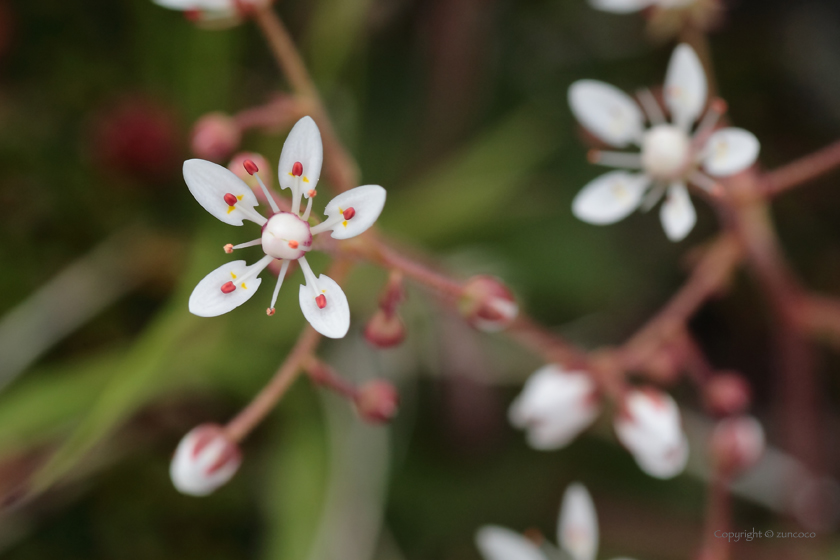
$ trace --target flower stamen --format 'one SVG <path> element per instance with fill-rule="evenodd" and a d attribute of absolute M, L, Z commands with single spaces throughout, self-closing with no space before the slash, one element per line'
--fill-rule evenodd
<path fill-rule="evenodd" d="M 227 294 L 231 293 L 236 290 L 236 286 L 235 285 L 232 281 L 227 282 L 221 286 L 221 292 L 225 294 Z"/>

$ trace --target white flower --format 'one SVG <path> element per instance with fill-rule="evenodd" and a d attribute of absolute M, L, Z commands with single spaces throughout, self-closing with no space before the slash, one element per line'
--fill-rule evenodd
<path fill-rule="evenodd" d="M 258 175 L 256 165 L 248 159 L 244 168 L 256 176 L 271 206 L 272 213 L 267 220 L 253 208 L 259 203 L 248 185 L 226 168 L 208 161 L 195 159 L 186 161 L 183 168 L 185 181 L 198 202 L 210 213 L 225 223 L 239 227 L 247 219 L 262 227 L 261 238 L 235 246 L 225 245 L 226 252 L 260 244 L 266 256 L 249 266 L 242 260 L 230 262 L 209 273 L 197 286 L 189 299 L 189 309 L 195 315 L 209 317 L 227 313 L 250 299 L 260 286 L 259 274 L 275 259 L 282 262 L 273 296 L 266 314 L 274 316 L 276 300 L 290 262 L 297 260 L 304 275 L 305 285 L 300 286 L 299 297 L 302 313 L 316 331 L 330 338 L 342 338 L 349 328 L 350 314 L 346 296 L 334 280 L 324 275 L 315 276 L 304 255 L 311 249 L 314 235 L 329 231 L 334 239 L 345 239 L 361 234 L 374 223 L 382 211 L 386 197 L 385 189 L 376 185 L 361 186 L 340 194 L 326 205 L 327 220 L 310 227 L 309 218 L 322 163 L 322 147 L 319 129 L 311 117 L 304 117 L 293 127 L 283 147 L 278 172 L 282 188 L 291 190 L 292 198 L 291 212 L 281 211 Z M 304 212 L 300 209 L 302 197 L 308 201 Z"/>
<path fill-rule="evenodd" d="M 687 7 L 698 0 L 590 0 L 590 4 L 595 8 L 600 10 L 617 13 L 630 13 L 639 11 L 649 7 L 658 7 L 666 9 L 675 9 Z"/>
<path fill-rule="evenodd" d="M 496 526 L 484 526 L 476 533 L 476 544 L 485 560 L 550 560 L 567 557 L 573 560 L 596 560 L 599 541 L 599 531 L 596 511 L 591 496 L 583 484 L 573 483 L 567 488 L 562 501 L 557 528 L 557 536 L 560 552 L 546 541 L 536 542 L 508 529 Z M 625 558 L 613 560 L 630 560 Z"/>
<path fill-rule="evenodd" d="M 746 130 L 735 128 L 713 129 L 726 107 L 722 100 L 715 100 L 693 133 L 694 124 L 702 114 L 707 101 L 707 82 L 701 63 L 690 45 L 682 44 L 675 49 L 668 68 L 664 88 L 664 100 L 671 116 L 671 123 L 666 121 L 661 108 L 649 91 L 639 92 L 639 99 L 651 126 L 645 130 L 645 116 L 631 97 L 614 87 L 598 81 L 583 80 L 573 83 L 569 90 L 569 102 L 574 115 L 583 126 L 602 141 L 619 148 L 635 145 L 641 148 L 640 154 L 621 152 L 590 152 L 592 162 L 612 167 L 636 169 L 640 172 L 614 171 L 593 180 L 578 193 L 571 206 L 575 216 L 588 223 L 600 225 L 617 222 L 637 209 L 647 210 L 653 207 L 664 194 L 665 199 L 660 211 L 660 218 L 668 239 L 679 241 L 686 237 L 696 223 L 696 214 L 687 190 L 688 183 L 715 193 L 720 187 L 712 177 L 725 177 L 744 170 L 755 162 L 760 146 L 755 136 Z"/>
<path fill-rule="evenodd" d="M 180 442 L 170 465 L 170 475 L 176 489 L 182 493 L 195 496 L 206 496 L 229 481 L 237 471 L 241 463 L 241 454 L 237 445 L 228 438 L 220 426 L 209 424 L 199 426 L 188 433 Z"/>
<path fill-rule="evenodd" d="M 687 463 L 689 451 L 687 438 L 682 430 L 680 413 L 676 403 L 669 395 L 650 389 L 635 389 L 627 392 L 624 398 L 622 411 L 615 418 L 614 427 L 619 440 L 631 453 L 642 470 L 651 476 L 663 479 L 672 478 L 683 471 Z"/>
<path fill-rule="evenodd" d="M 215 23 L 234 23 L 240 19 L 243 14 L 258 6 L 267 4 L 270 0 L 151 0 L 156 4 L 166 8 L 186 12 L 200 22 Z"/>
<path fill-rule="evenodd" d="M 594 421 L 599 412 L 596 386 L 592 379 L 584 372 L 567 372 L 557 365 L 546 365 L 535 372 L 527 381 L 522 392 L 511 405 L 509 412 L 509 418 L 512 424 L 519 428 L 527 430 L 528 443 L 534 448 L 543 450 L 558 449 L 568 444 Z"/>

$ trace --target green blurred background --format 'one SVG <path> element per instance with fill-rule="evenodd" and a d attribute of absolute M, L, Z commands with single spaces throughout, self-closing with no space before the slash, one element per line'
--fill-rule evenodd
<path fill-rule="evenodd" d="M 207 499 L 181 497 L 168 481 L 169 458 L 181 436 L 198 423 L 230 419 L 271 376 L 303 325 L 294 289 L 283 289 L 274 319 L 266 319 L 259 297 L 220 319 L 199 319 L 187 313 L 186 298 L 201 277 L 227 259 L 219 248 L 254 236 L 218 223 L 194 202 L 180 176 L 192 122 L 211 110 L 233 113 L 267 101 L 285 86 L 256 27 L 246 24 L 226 31 L 202 31 L 148 0 L 0 1 L 0 270 L 0 362 L 0 500 L 0 550 L 9 559 L 278 559 L 477 559 L 472 534 L 484 523 L 539 529 L 551 538 L 562 489 L 574 479 L 590 486 L 602 523 L 601 557 L 617 554 L 653 559 L 686 558 L 703 538 L 704 483 L 689 473 L 667 483 L 646 477 L 610 436 L 608 415 L 569 448 L 551 453 L 532 451 L 506 421 L 506 406 L 540 361 L 498 337 L 476 334 L 421 290 L 411 289 L 403 312 L 410 334 L 401 349 L 373 351 L 359 335 L 385 281 L 383 271 L 362 265 L 345 282 L 354 320 L 347 340 L 323 344 L 321 354 L 345 376 L 358 381 L 383 376 L 399 384 L 403 400 L 400 416 L 389 428 L 360 424 L 346 403 L 301 381 L 244 446 L 245 463 L 234 481 Z M 591 227 L 572 218 L 569 205 L 576 191 L 602 171 L 587 164 L 584 145 L 566 103 L 566 90 L 574 79 L 595 77 L 630 91 L 661 82 L 673 43 L 649 40 L 641 15 L 617 16 L 591 10 L 584 0 L 289 0 L 276 6 L 303 51 L 341 135 L 360 164 L 363 182 L 385 185 L 390 195 L 380 222 L 382 234 L 425 251 L 457 277 L 489 272 L 505 279 L 532 315 L 587 348 L 623 341 L 680 285 L 691 248 L 714 236 L 716 216 L 699 201 L 699 225 L 683 244 L 667 242 L 656 215 L 637 214 L 612 227 Z M 840 127 L 840 7 L 834 1 L 745 0 L 732 3 L 710 40 L 721 95 L 730 103 L 730 118 L 762 139 L 762 164 L 771 168 L 832 141 Z M 739 370 L 754 384 L 755 410 L 774 442 L 772 412 L 778 396 L 769 361 L 766 312 L 750 280 L 740 275 L 727 296 L 704 307 L 691 326 L 716 368 Z M 782 241 L 796 268 L 810 286 L 837 295 L 840 270 L 840 204 L 834 177 L 785 195 L 773 205 Z M 821 365 L 827 426 L 837 426 L 837 358 L 826 352 Z M 736 528 L 771 528 L 780 523 L 769 510 L 745 499 L 736 502 Z M 276 163 L 286 131 L 248 133 L 242 145 Z M 673 390 L 687 411 L 700 408 L 692 387 L 679 383 Z M 765 544 L 743 550 L 743 557 L 769 558 L 779 550 Z M 328 262 L 324 256 L 312 260 L 319 273 Z"/>

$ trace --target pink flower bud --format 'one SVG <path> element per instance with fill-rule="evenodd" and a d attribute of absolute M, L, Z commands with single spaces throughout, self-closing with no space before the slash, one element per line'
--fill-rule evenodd
<path fill-rule="evenodd" d="M 241 131 L 233 118 L 220 112 L 214 112 L 205 115 L 198 120 L 194 126 L 191 143 L 193 153 L 198 157 L 210 160 L 220 160 L 230 155 L 239 145 L 241 138 Z"/>
<path fill-rule="evenodd" d="M 754 466 L 763 454 L 765 447 L 765 440 L 764 431 L 759 422 L 751 416 L 744 416 L 729 418 L 719 421 L 712 434 L 710 444 L 710 453 L 718 469 L 727 474 L 732 475 L 742 472 Z"/>
<path fill-rule="evenodd" d="M 480 330 L 487 332 L 497 332 L 509 326 L 518 314 L 518 306 L 511 292 L 499 279 L 486 275 L 478 275 L 468 280 L 464 286 L 463 293 L 459 302 L 459 310 L 471 325 Z"/>
<path fill-rule="evenodd" d="M 397 413 L 399 402 L 399 395 L 396 389 L 391 383 L 381 380 L 374 380 L 360 387 L 354 399 L 358 413 L 362 419 L 370 423 L 379 424 L 389 422 Z"/>
<path fill-rule="evenodd" d="M 614 426 L 619 440 L 631 453 L 642 470 L 651 476 L 663 479 L 671 478 L 684 471 L 688 458 L 688 441 L 682 430 L 680 413 L 676 403 L 670 396 L 662 392 L 650 388 L 630 390 L 626 393 L 621 412 L 615 417 Z"/>
<path fill-rule="evenodd" d="M 221 426 L 213 424 L 203 424 L 190 431 L 179 443 L 170 466 L 170 475 L 174 485 L 180 493 L 195 496 L 206 496 L 229 481 L 237 471 L 241 463 L 241 453 L 237 444 L 228 438 Z"/>
<path fill-rule="evenodd" d="M 406 335 L 406 330 L 402 320 L 397 313 L 389 315 L 380 308 L 371 318 L 365 328 L 364 335 L 366 339 L 373 347 L 382 349 L 389 348 L 399 345 L 404 339 Z"/>
<path fill-rule="evenodd" d="M 748 383 L 743 377 L 736 373 L 722 373 L 709 380 L 704 388 L 704 400 L 707 406 L 712 412 L 725 416 L 742 413 L 749 405 L 751 400 L 751 391 Z"/>

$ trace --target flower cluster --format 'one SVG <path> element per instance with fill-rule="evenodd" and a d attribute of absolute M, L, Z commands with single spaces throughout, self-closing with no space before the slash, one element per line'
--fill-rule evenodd
<path fill-rule="evenodd" d="M 208 161 L 195 159 L 186 161 L 183 168 L 185 181 L 197 201 L 216 218 L 230 225 L 241 226 L 246 219 L 262 227 L 261 237 L 246 243 L 225 246 L 225 252 L 260 245 L 265 256 L 250 266 L 242 259 L 222 265 L 199 282 L 189 298 L 189 310 L 195 315 L 209 317 L 224 314 L 243 304 L 253 296 L 261 284 L 260 273 L 276 259 L 281 263 L 277 282 L 267 314 L 275 315 L 275 304 L 290 263 L 297 261 L 304 275 L 305 284 L 300 286 L 299 299 L 302 312 L 313 328 L 326 337 L 341 338 L 348 332 L 350 313 L 346 296 L 334 280 L 323 274 L 317 277 L 304 256 L 312 249 L 314 235 L 330 231 L 334 239 L 347 239 L 361 234 L 374 224 L 383 209 L 386 197 L 385 189 L 377 185 L 361 186 L 340 194 L 328 203 L 324 211 L 327 217 L 324 222 L 311 226 L 309 221 L 321 169 L 323 154 L 319 129 L 311 117 L 304 117 L 293 128 L 286 140 L 280 158 L 278 176 L 281 187 L 292 191 L 291 211 L 282 211 L 265 185 L 259 178 L 257 166 L 250 159 L 244 162 L 247 172 L 256 177 L 273 211 L 267 219 L 254 209 L 259 203 L 251 188 L 227 168 Z M 308 200 L 305 209 L 301 210 L 302 199 Z"/>
<path fill-rule="evenodd" d="M 600 397 L 594 382 L 586 372 L 577 371 L 569 372 L 557 365 L 548 365 L 541 368 L 530 377 L 521 393 L 510 407 L 509 418 L 512 424 L 526 431 L 529 444 L 536 449 L 545 450 L 559 449 L 569 444 L 598 417 L 600 410 Z M 642 470 L 657 478 L 671 478 L 684 470 L 688 457 L 688 442 L 682 430 L 680 413 L 674 400 L 668 395 L 650 388 L 628 390 L 624 396 L 621 407 L 614 420 L 614 429 L 619 440 L 631 453 Z"/>
<path fill-rule="evenodd" d="M 499 526 L 486 526 L 480 529 L 476 536 L 477 547 L 486 560 L 549 560 L 568 557 L 574 560 L 596 560 L 599 542 L 599 529 L 596 510 L 592 499 L 586 487 L 580 483 L 572 483 L 565 491 L 561 505 L 557 528 L 558 548 L 541 538 L 533 539 Z"/>
<path fill-rule="evenodd" d="M 621 220 L 637 209 L 648 210 L 665 196 L 659 215 L 666 234 L 673 242 L 686 237 L 696 224 L 696 213 L 686 188 L 689 183 L 715 195 L 721 189 L 713 177 L 726 177 L 742 171 L 754 163 L 759 151 L 759 142 L 751 132 L 737 128 L 714 129 L 726 107 L 722 100 L 714 100 L 696 128 L 694 124 L 703 114 L 707 100 L 707 80 L 701 63 L 691 46 L 683 44 L 677 47 L 671 59 L 664 84 L 663 97 L 671 118 L 668 123 L 658 102 L 649 91 L 641 91 L 638 97 L 642 108 L 629 96 L 611 85 L 593 80 L 576 81 L 569 89 L 569 104 L 578 121 L 599 140 L 619 149 L 637 144 L 641 153 L 594 151 L 589 154 L 592 161 L 605 166 L 638 169 L 637 172 L 615 171 L 602 175 L 585 186 L 574 199 L 572 209 L 575 217 L 592 224 L 611 224 Z M 644 125 L 646 118 L 650 125 L 646 130 Z"/>

